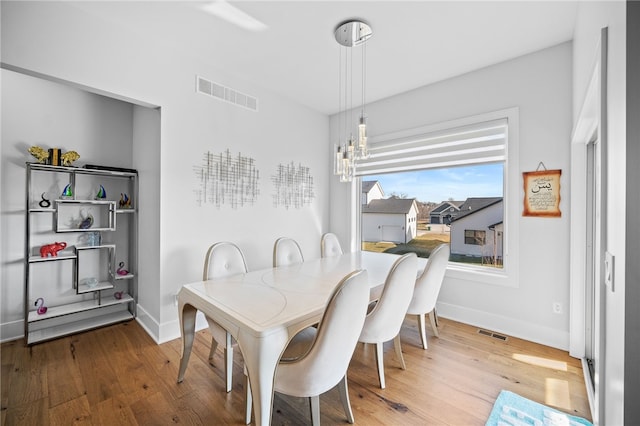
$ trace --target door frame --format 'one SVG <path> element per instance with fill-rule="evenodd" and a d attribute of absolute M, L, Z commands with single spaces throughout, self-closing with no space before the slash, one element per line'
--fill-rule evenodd
<path fill-rule="evenodd" d="M 608 28 L 604 27 L 601 31 L 596 58 L 589 86 L 572 134 L 571 155 L 571 223 L 570 240 L 571 244 L 570 285 L 570 355 L 583 360 L 583 368 L 592 417 L 594 424 L 602 424 L 604 409 L 604 396 L 603 387 L 605 374 L 604 365 L 605 319 L 604 288 L 604 263 L 606 247 L 607 159 L 607 53 Z M 594 316 L 594 345 L 593 349 L 596 360 L 595 378 L 592 386 L 588 367 L 585 358 L 587 348 L 586 297 L 587 283 L 590 273 L 593 278 L 595 287 Z M 587 213 L 588 201 L 588 191 L 594 190 L 593 185 L 589 185 L 588 173 L 594 171 L 588 163 L 588 149 L 594 149 L 599 156 L 599 169 L 600 181 L 594 185 L 600 187 L 600 199 L 595 201 L 594 208 L 599 210 L 591 221 Z M 593 249 L 588 251 L 588 242 L 586 234 L 593 229 Z"/>

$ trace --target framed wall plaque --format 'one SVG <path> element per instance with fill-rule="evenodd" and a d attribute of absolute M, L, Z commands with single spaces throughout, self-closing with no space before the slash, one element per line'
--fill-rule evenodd
<path fill-rule="evenodd" d="M 559 208 L 560 198 L 560 184 L 561 170 L 539 170 L 541 171 L 523 172 L 524 188 L 524 205 L 523 216 L 544 217 L 561 217 L 561 212 Z"/>

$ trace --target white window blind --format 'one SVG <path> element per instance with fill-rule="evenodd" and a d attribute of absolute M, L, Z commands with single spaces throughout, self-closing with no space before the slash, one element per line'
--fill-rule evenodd
<path fill-rule="evenodd" d="M 465 126 L 409 135 L 399 135 L 383 137 L 369 145 L 370 158 L 357 161 L 356 176 L 360 176 L 393 172 L 419 170 L 506 161 L 507 131 L 507 119 L 498 119 Z"/>

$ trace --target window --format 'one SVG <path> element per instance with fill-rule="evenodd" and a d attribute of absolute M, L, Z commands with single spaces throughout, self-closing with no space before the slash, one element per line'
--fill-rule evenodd
<path fill-rule="evenodd" d="M 443 243 L 449 244 L 451 251 L 450 261 L 470 266 L 503 268 L 503 237 L 502 233 L 504 217 L 503 189 L 504 163 L 492 163 L 476 165 L 362 176 L 362 188 L 381 187 L 383 191 L 374 198 L 363 197 L 360 222 L 361 246 L 363 250 L 402 254 L 411 251 L 422 257 L 428 257 L 433 249 Z M 405 216 L 408 227 L 404 228 Z"/>
<path fill-rule="evenodd" d="M 464 243 L 471 245 L 485 245 L 486 235 L 486 231 L 474 230 L 464 230 Z"/>
<path fill-rule="evenodd" d="M 505 176 L 511 176 L 512 181 L 517 182 L 517 173 L 507 171 L 507 141 L 511 135 L 509 125 L 517 126 L 517 109 L 507 110 L 419 129 L 413 129 L 370 139 L 370 158 L 358 162 L 356 176 L 361 178 L 362 187 L 372 187 L 371 181 L 376 181 L 383 190 L 376 200 L 362 195 L 359 234 L 363 250 L 384 251 L 395 253 L 415 252 L 425 258 L 439 243 L 449 243 L 451 248 L 450 262 L 463 268 L 458 270 L 466 278 L 464 274 L 483 271 L 504 272 L 506 265 L 504 259 L 511 228 L 507 227 L 507 193 L 517 194 L 517 187 L 512 184 L 508 190 Z M 415 202 L 418 212 L 410 227 L 394 226 L 393 214 L 399 213 L 396 209 L 406 208 L 411 202 Z M 509 145 L 509 154 L 517 154 L 517 144 Z M 486 279 L 487 283 L 503 280 L 495 277 Z"/>

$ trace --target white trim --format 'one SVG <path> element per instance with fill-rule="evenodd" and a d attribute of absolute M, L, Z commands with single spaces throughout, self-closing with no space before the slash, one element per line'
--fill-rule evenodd
<path fill-rule="evenodd" d="M 160 337 L 154 340 L 159 344 L 165 343 L 169 341 L 181 338 L 180 328 L 180 324 L 178 319 L 161 324 L 160 329 Z M 198 331 L 208 328 L 208 323 L 205 316 L 202 312 L 198 311 L 196 314 L 196 319 L 195 330 Z"/>
<path fill-rule="evenodd" d="M 517 249 L 519 239 L 520 195 L 519 191 L 522 187 L 522 181 L 519 172 L 519 107 L 514 107 L 505 109 L 448 121 L 371 137 L 372 143 L 381 143 L 385 141 L 410 139 L 414 136 L 463 127 L 471 127 L 480 123 L 492 122 L 507 119 L 507 131 L 506 158 L 504 169 L 504 209 L 505 219 L 504 234 L 506 238 L 503 244 L 503 269 L 487 272 L 476 267 L 467 267 L 450 264 L 446 275 L 464 280 L 509 287 L 519 287 L 519 253 Z M 357 204 L 352 210 L 356 219 L 351 228 L 352 246 L 358 246 L 361 242 L 359 229 L 361 225 L 360 216 L 360 209 Z M 360 193 L 361 183 L 351 186 L 359 191 L 351 194 L 352 205 L 360 202 Z M 353 181 L 361 181 L 362 177 Z"/>
<path fill-rule="evenodd" d="M 553 347 L 563 350 L 567 350 L 569 342 L 569 333 L 550 327 L 542 326 L 537 323 L 518 320 L 512 317 L 508 317 L 453 304 L 437 302 L 437 311 L 439 316 L 470 325 L 494 331 L 514 337 Z"/>
<path fill-rule="evenodd" d="M 572 133 L 571 166 L 571 190 L 570 269 L 570 293 L 569 354 L 577 358 L 584 358 L 586 353 L 585 316 L 587 265 L 587 243 L 585 233 L 587 226 L 587 145 L 593 141 L 596 135 L 601 151 L 602 175 L 602 191 L 606 191 L 606 145 L 607 133 L 606 124 L 607 46 L 608 29 L 602 28 L 591 79 Z M 589 401 L 594 424 L 602 424 L 604 413 L 604 393 L 600 386 L 605 383 L 604 376 L 605 351 L 600 349 L 604 347 L 604 329 L 594 330 L 595 336 L 596 379 L 594 395 L 589 397 Z M 605 250 L 606 241 L 604 237 L 606 232 L 606 208 L 602 208 L 600 220 L 603 227 L 602 231 L 601 250 Z M 604 304 L 595 297 L 602 311 L 595 314 L 596 329 L 603 326 Z M 596 293 L 601 292 L 599 254 L 595 264 Z M 588 392 L 590 380 L 588 369 L 583 369 Z M 606 192 L 601 197 L 606 200 Z"/>
<path fill-rule="evenodd" d="M 24 336 L 24 327 L 25 323 L 24 319 L 20 319 L 0 324 L 0 342 L 6 342 L 23 338 Z"/>

